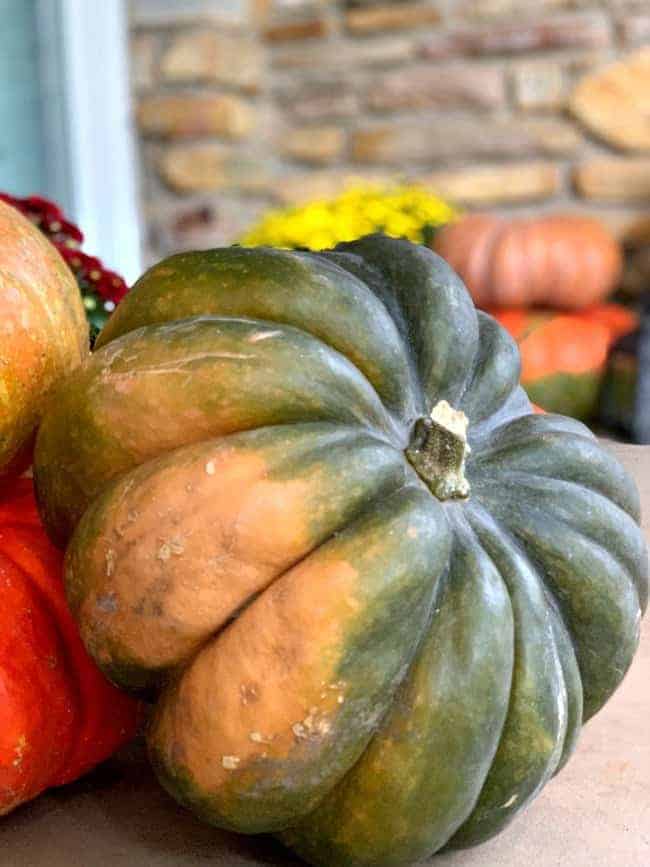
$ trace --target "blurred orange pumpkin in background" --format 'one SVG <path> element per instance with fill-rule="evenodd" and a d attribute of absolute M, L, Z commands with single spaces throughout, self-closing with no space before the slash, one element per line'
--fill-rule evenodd
<path fill-rule="evenodd" d="M 434 236 L 433 247 L 461 276 L 478 307 L 525 307 L 538 306 L 570 310 L 577 310 L 603 301 L 617 287 L 622 271 L 622 256 L 620 245 L 600 222 L 590 217 L 571 215 L 554 215 L 508 221 L 495 215 L 485 214 L 472 214 L 446 226 Z"/>

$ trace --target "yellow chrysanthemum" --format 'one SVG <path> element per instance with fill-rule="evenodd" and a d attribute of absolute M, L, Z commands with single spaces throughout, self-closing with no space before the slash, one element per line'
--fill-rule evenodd
<path fill-rule="evenodd" d="M 457 218 L 458 211 L 439 197 L 419 186 L 403 186 L 388 188 L 371 185 L 349 187 L 332 200 L 319 200 L 300 206 L 270 211 L 244 235 L 240 242 L 247 246 L 265 245 L 288 248 L 322 249 L 334 246 L 341 241 L 350 241 L 379 230 L 395 237 L 404 237 L 416 242 L 426 243 L 435 229 Z"/>

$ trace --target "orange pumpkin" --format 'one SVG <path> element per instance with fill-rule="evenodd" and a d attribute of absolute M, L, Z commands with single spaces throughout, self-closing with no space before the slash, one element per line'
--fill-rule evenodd
<path fill-rule="evenodd" d="M 43 409 L 45 399 L 53 385 L 65 374 L 81 363 L 88 353 L 88 328 L 78 286 L 74 277 L 55 248 L 30 221 L 12 207 L 0 201 L 0 477 L 18 473 L 28 462 L 30 441 Z"/>
<path fill-rule="evenodd" d="M 478 307 L 528 307 L 536 305 L 567 310 L 576 310 L 598 303 L 610 294 L 620 280 L 622 269 L 622 254 L 618 243 L 599 221 L 591 218 L 573 215 L 558 215 L 508 221 L 493 215 L 474 214 L 444 228 L 434 238 L 434 248 L 461 276 Z"/>
<path fill-rule="evenodd" d="M 135 734 L 137 703 L 111 686 L 87 655 L 65 601 L 62 577 L 62 555 L 48 540 L 38 518 L 30 480 L 18 479 L 4 494 L 0 489 L 0 816 L 47 788 L 72 781 L 107 757 Z"/>
<path fill-rule="evenodd" d="M 617 304 L 604 304 L 573 313 L 545 310 L 498 309 L 490 312 L 518 343 L 522 361 L 521 382 L 531 400 L 549 412 L 555 412 L 586 420 L 593 416 L 596 410 L 609 350 L 620 337 L 633 331 L 638 326 L 638 316 L 632 310 Z"/>

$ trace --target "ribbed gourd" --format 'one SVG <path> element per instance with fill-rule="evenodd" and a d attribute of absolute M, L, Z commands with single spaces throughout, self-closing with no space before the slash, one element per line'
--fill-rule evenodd
<path fill-rule="evenodd" d="M 102 331 L 92 358 L 60 388 L 41 427 L 36 450 L 36 478 L 41 509 L 51 533 L 66 549 L 68 598 L 91 654 L 115 683 L 147 694 L 156 702 L 147 741 L 154 766 L 164 786 L 197 815 L 220 827 L 246 833 L 272 832 L 313 865 L 372 867 L 407 864 L 445 847 L 468 847 L 494 836 L 531 802 L 573 751 L 582 724 L 603 707 L 631 664 L 647 599 L 647 560 L 635 484 L 582 423 L 557 415 L 535 415 L 519 383 L 520 359 L 513 339 L 490 316 L 476 311 L 461 281 L 441 258 L 423 247 L 378 235 L 317 253 L 235 248 L 179 254 L 153 267 L 142 277 Z"/>

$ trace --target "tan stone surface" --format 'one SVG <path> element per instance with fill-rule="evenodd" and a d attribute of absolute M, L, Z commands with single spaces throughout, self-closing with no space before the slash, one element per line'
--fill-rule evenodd
<path fill-rule="evenodd" d="M 355 172 L 351 170 L 332 169 L 325 171 L 314 171 L 280 176 L 274 181 L 273 190 L 278 201 L 283 204 L 302 204 L 314 199 L 329 198 L 337 195 L 352 186 L 368 183 L 382 184 L 389 183 L 396 178 L 390 174 L 369 171 Z"/>
<path fill-rule="evenodd" d="M 435 6 L 424 3 L 395 3 L 383 4 L 379 3 L 356 9 L 351 9 L 346 16 L 347 29 L 353 33 L 362 34 L 382 30 L 405 29 L 412 28 L 422 25 L 439 23 L 440 17 L 440 12 Z"/>
<path fill-rule="evenodd" d="M 461 204 L 483 206 L 498 203 L 515 203 L 548 198 L 558 191 L 560 184 L 560 176 L 558 168 L 553 164 L 542 162 L 533 162 L 510 165 L 481 166 L 455 170 L 435 172 L 427 176 L 424 180 L 426 184 L 441 195 Z"/>
<path fill-rule="evenodd" d="M 607 20 L 602 14 L 577 14 L 538 18 L 527 16 L 507 16 L 487 25 L 456 26 L 446 31 L 434 32 L 423 41 L 422 54 L 432 59 L 453 54 L 480 55 L 523 54 L 571 48 L 593 49 L 606 47 L 610 41 L 610 32 Z"/>
<path fill-rule="evenodd" d="M 276 42 L 312 38 L 325 37 L 330 31 L 330 26 L 328 21 L 323 18 L 315 18 L 307 20 L 297 21 L 286 20 L 285 22 L 273 24 L 267 27 L 264 32 L 265 38 L 269 41 Z"/>
<path fill-rule="evenodd" d="M 650 45 L 640 51 L 585 78 L 575 88 L 570 101 L 571 110 L 592 132 L 612 145 L 622 149 L 650 151 Z"/>
<path fill-rule="evenodd" d="M 388 37 L 377 36 L 370 40 L 360 40 L 352 42 L 338 42 L 324 41 L 320 43 L 311 42 L 307 44 L 277 46 L 272 53 L 272 66 L 277 69 L 293 69 L 316 68 L 320 70 L 345 65 L 351 67 L 356 64 L 360 66 L 390 66 L 407 61 L 415 55 L 415 46 L 408 37 Z"/>
<path fill-rule="evenodd" d="M 235 139 L 243 138 L 251 129 L 254 121 L 254 112 L 251 106 L 235 96 L 215 93 L 160 95 L 142 99 L 138 107 L 137 117 L 140 128 L 144 134 L 173 138 L 178 138 L 202 135 L 221 135 Z"/>
<path fill-rule="evenodd" d="M 244 153 L 215 143 L 204 143 L 193 145 L 179 145 L 171 148 L 162 155 L 159 166 L 162 177 L 171 188 L 181 193 L 204 192 L 233 188 L 252 190 L 264 189 L 268 181 L 267 167 L 264 161 L 248 156 Z"/>
<path fill-rule="evenodd" d="M 503 103 L 505 98 L 503 71 L 495 67 L 472 66 L 458 63 L 443 66 L 419 66 L 396 70 L 386 75 L 373 78 L 368 98 L 368 105 L 374 110 L 393 110 L 409 108 L 425 108 L 472 107 L 481 109 L 493 109 Z"/>
<path fill-rule="evenodd" d="M 263 68 L 263 50 L 258 41 L 245 36 L 237 36 L 214 30 L 180 35 L 173 39 L 162 59 L 161 66 L 162 76 L 165 80 L 173 82 L 200 81 L 211 81 L 233 85 L 254 92 L 260 84 Z"/>
<path fill-rule="evenodd" d="M 650 202 L 650 158 L 625 159 L 612 157 L 598 157 L 584 162 L 575 168 L 574 179 L 577 191 L 586 198 L 604 200 Z"/>
<path fill-rule="evenodd" d="M 280 146 L 283 154 L 298 161 L 316 164 L 326 164 L 333 161 L 342 153 L 346 138 L 344 130 L 336 126 L 311 126 L 287 130 L 280 138 Z"/>
<path fill-rule="evenodd" d="M 531 62 L 520 65 L 514 69 L 512 74 L 515 101 L 518 107 L 525 111 L 534 111 L 560 109 L 565 102 L 565 86 L 563 70 L 560 64 L 550 62 L 536 63 Z"/>
<path fill-rule="evenodd" d="M 441 160 L 451 160 L 460 156 L 484 158 L 524 157 L 533 154 L 572 154 L 580 144 L 581 138 L 574 126 L 566 121 L 553 119 L 507 120 L 486 122 L 477 117 L 441 117 L 426 121 L 392 121 L 361 128 L 353 132 L 351 140 L 351 153 L 354 160 L 361 163 L 393 164 L 407 166 L 416 163 L 426 164 Z"/>
<path fill-rule="evenodd" d="M 428 862 L 433 867 L 648 867 L 650 856 L 650 743 L 648 732 L 650 708 L 650 617 L 643 620 L 641 648 L 621 688 L 600 714 L 586 726 L 576 752 L 562 773 L 548 784 L 534 804 L 495 840 L 474 849 L 438 856 Z M 238 837 L 201 824 L 173 802 L 155 783 L 142 750 L 136 747 L 82 781 L 46 795 L 0 821 L 0 864 L 4 867 L 117 867 L 198 867 L 209 864 L 218 867 L 298 867 L 302 863 L 269 839 Z M 609 444 L 638 482 L 641 490 L 646 536 L 650 538 L 650 448 Z"/>

